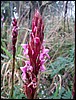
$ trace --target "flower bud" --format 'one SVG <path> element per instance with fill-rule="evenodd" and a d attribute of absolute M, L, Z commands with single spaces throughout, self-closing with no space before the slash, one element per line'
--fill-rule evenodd
<path fill-rule="evenodd" d="M 17 21 L 14 17 L 12 24 L 13 24 L 12 35 L 12 45 L 13 53 L 15 53 L 15 46 L 17 39 L 18 32 L 17 27 L 18 29 L 17 22 Z"/>

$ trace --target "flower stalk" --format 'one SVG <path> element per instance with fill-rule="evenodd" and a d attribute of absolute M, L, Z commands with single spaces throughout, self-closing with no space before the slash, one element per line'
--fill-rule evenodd
<path fill-rule="evenodd" d="M 12 85 L 11 92 L 11 96 L 13 99 L 13 95 L 14 85 L 14 75 L 15 63 L 15 57 L 16 49 L 15 45 L 17 40 L 18 31 L 17 28 L 18 28 L 17 23 L 17 21 L 14 17 L 12 24 L 13 24 L 12 35 L 12 46 L 13 54 L 13 58 L 12 71 Z"/>

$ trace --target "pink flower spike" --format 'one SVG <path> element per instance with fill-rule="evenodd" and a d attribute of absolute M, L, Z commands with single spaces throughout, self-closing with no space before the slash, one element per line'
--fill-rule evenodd
<path fill-rule="evenodd" d="M 32 20 L 32 30 L 29 36 L 29 40 L 27 44 L 23 44 L 21 45 L 23 49 L 23 53 L 25 56 L 27 60 L 27 62 L 26 60 L 24 65 L 26 66 L 19 68 L 21 69 L 23 73 L 22 74 L 22 78 L 24 82 L 24 92 L 27 97 L 27 99 L 35 99 L 35 95 L 38 84 L 38 80 L 37 76 L 39 72 L 39 71 L 44 72 L 46 69 L 45 65 L 44 65 L 47 60 L 46 61 L 46 57 L 47 59 L 51 57 L 48 55 L 49 49 L 47 48 L 46 50 L 46 46 L 44 46 L 45 41 L 43 40 L 44 38 L 44 23 L 42 19 L 42 17 L 37 9 L 36 11 L 35 9 L 35 12 L 34 16 Z"/>
<path fill-rule="evenodd" d="M 40 67 L 40 71 L 42 72 L 46 70 L 45 66 L 43 65 L 41 66 Z"/>

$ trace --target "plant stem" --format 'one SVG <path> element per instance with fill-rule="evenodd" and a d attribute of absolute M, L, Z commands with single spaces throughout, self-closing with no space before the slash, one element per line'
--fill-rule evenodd
<path fill-rule="evenodd" d="M 13 94 L 14 86 L 14 75 L 15 63 L 15 51 L 13 51 L 13 58 L 12 71 L 12 82 L 11 95 L 12 99 L 13 98 Z"/>
<path fill-rule="evenodd" d="M 35 94 L 34 95 L 33 99 L 36 99 L 37 97 L 37 91 L 39 87 L 40 77 L 40 71 L 38 74 L 38 82 Z"/>

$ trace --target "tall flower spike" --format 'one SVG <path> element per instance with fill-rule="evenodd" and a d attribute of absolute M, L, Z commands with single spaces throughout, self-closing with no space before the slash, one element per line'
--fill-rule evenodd
<path fill-rule="evenodd" d="M 38 10 L 35 10 L 35 13 L 32 20 L 32 32 L 30 34 L 30 40 L 28 44 L 22 44 L 23 49 L 24 49 L 23 53 L 26 57 L 28 54 L 29 62 L 28 59 L 25 63 L 25 66 L 23 67 L 21 67 L 21 69 L 23 73 L 22 72 L 23 82 L 24 80 L 25 82 L 24 85 L 24 91 L 28 99 L 33 99 L 37 98 L 35 96 L 38 83 L 37 75 L 39 74 L 39 71 L 45 71 L 46 69 L 44 65 L 45 61 L 46 61 L 45 58 L 46 57 L 50 58 L 49 57 L 48 53 L 49 51 L 50 50 L 46 49 L 45 48 L 43 45 L 44 31 L 43 33 L 44 28 L 44 24 L 41 16 Z M 27 63 L 28 61 L 28 65 Z M 26 65 L 26 69 L 25 67 Z M 24 78 L 23 76 L 24 74 Z M 26 82 L 25 80 L 27 80 Z"/>
<path fill-rule="evenodd" d="M 12 46 L 13 54 L 13 58 L 12 71 L 12 84 L 11 93 L 11 97 L 13 97 L 13 89 L 14 85 L 13 87 L 14 83 L 14 73 L 15 63 L 15 59 L 16 47 L 15 47 L 17 39 L 18 32 L 17 27 L 18 29 L 17 22 L 17 21 L 14 17 L 12 24 L 13 24 L 12 35 Z"/>
<path fill-rule="evenodd" d="M 17 27 L 18 29 L 17 22 L 17 21 L 14 17 L 12 24 L 13 24 L 12 35 L 12 44 L 13 54 L 15 51 L 15 46 L 17 39 L 18 32 Z"/>

